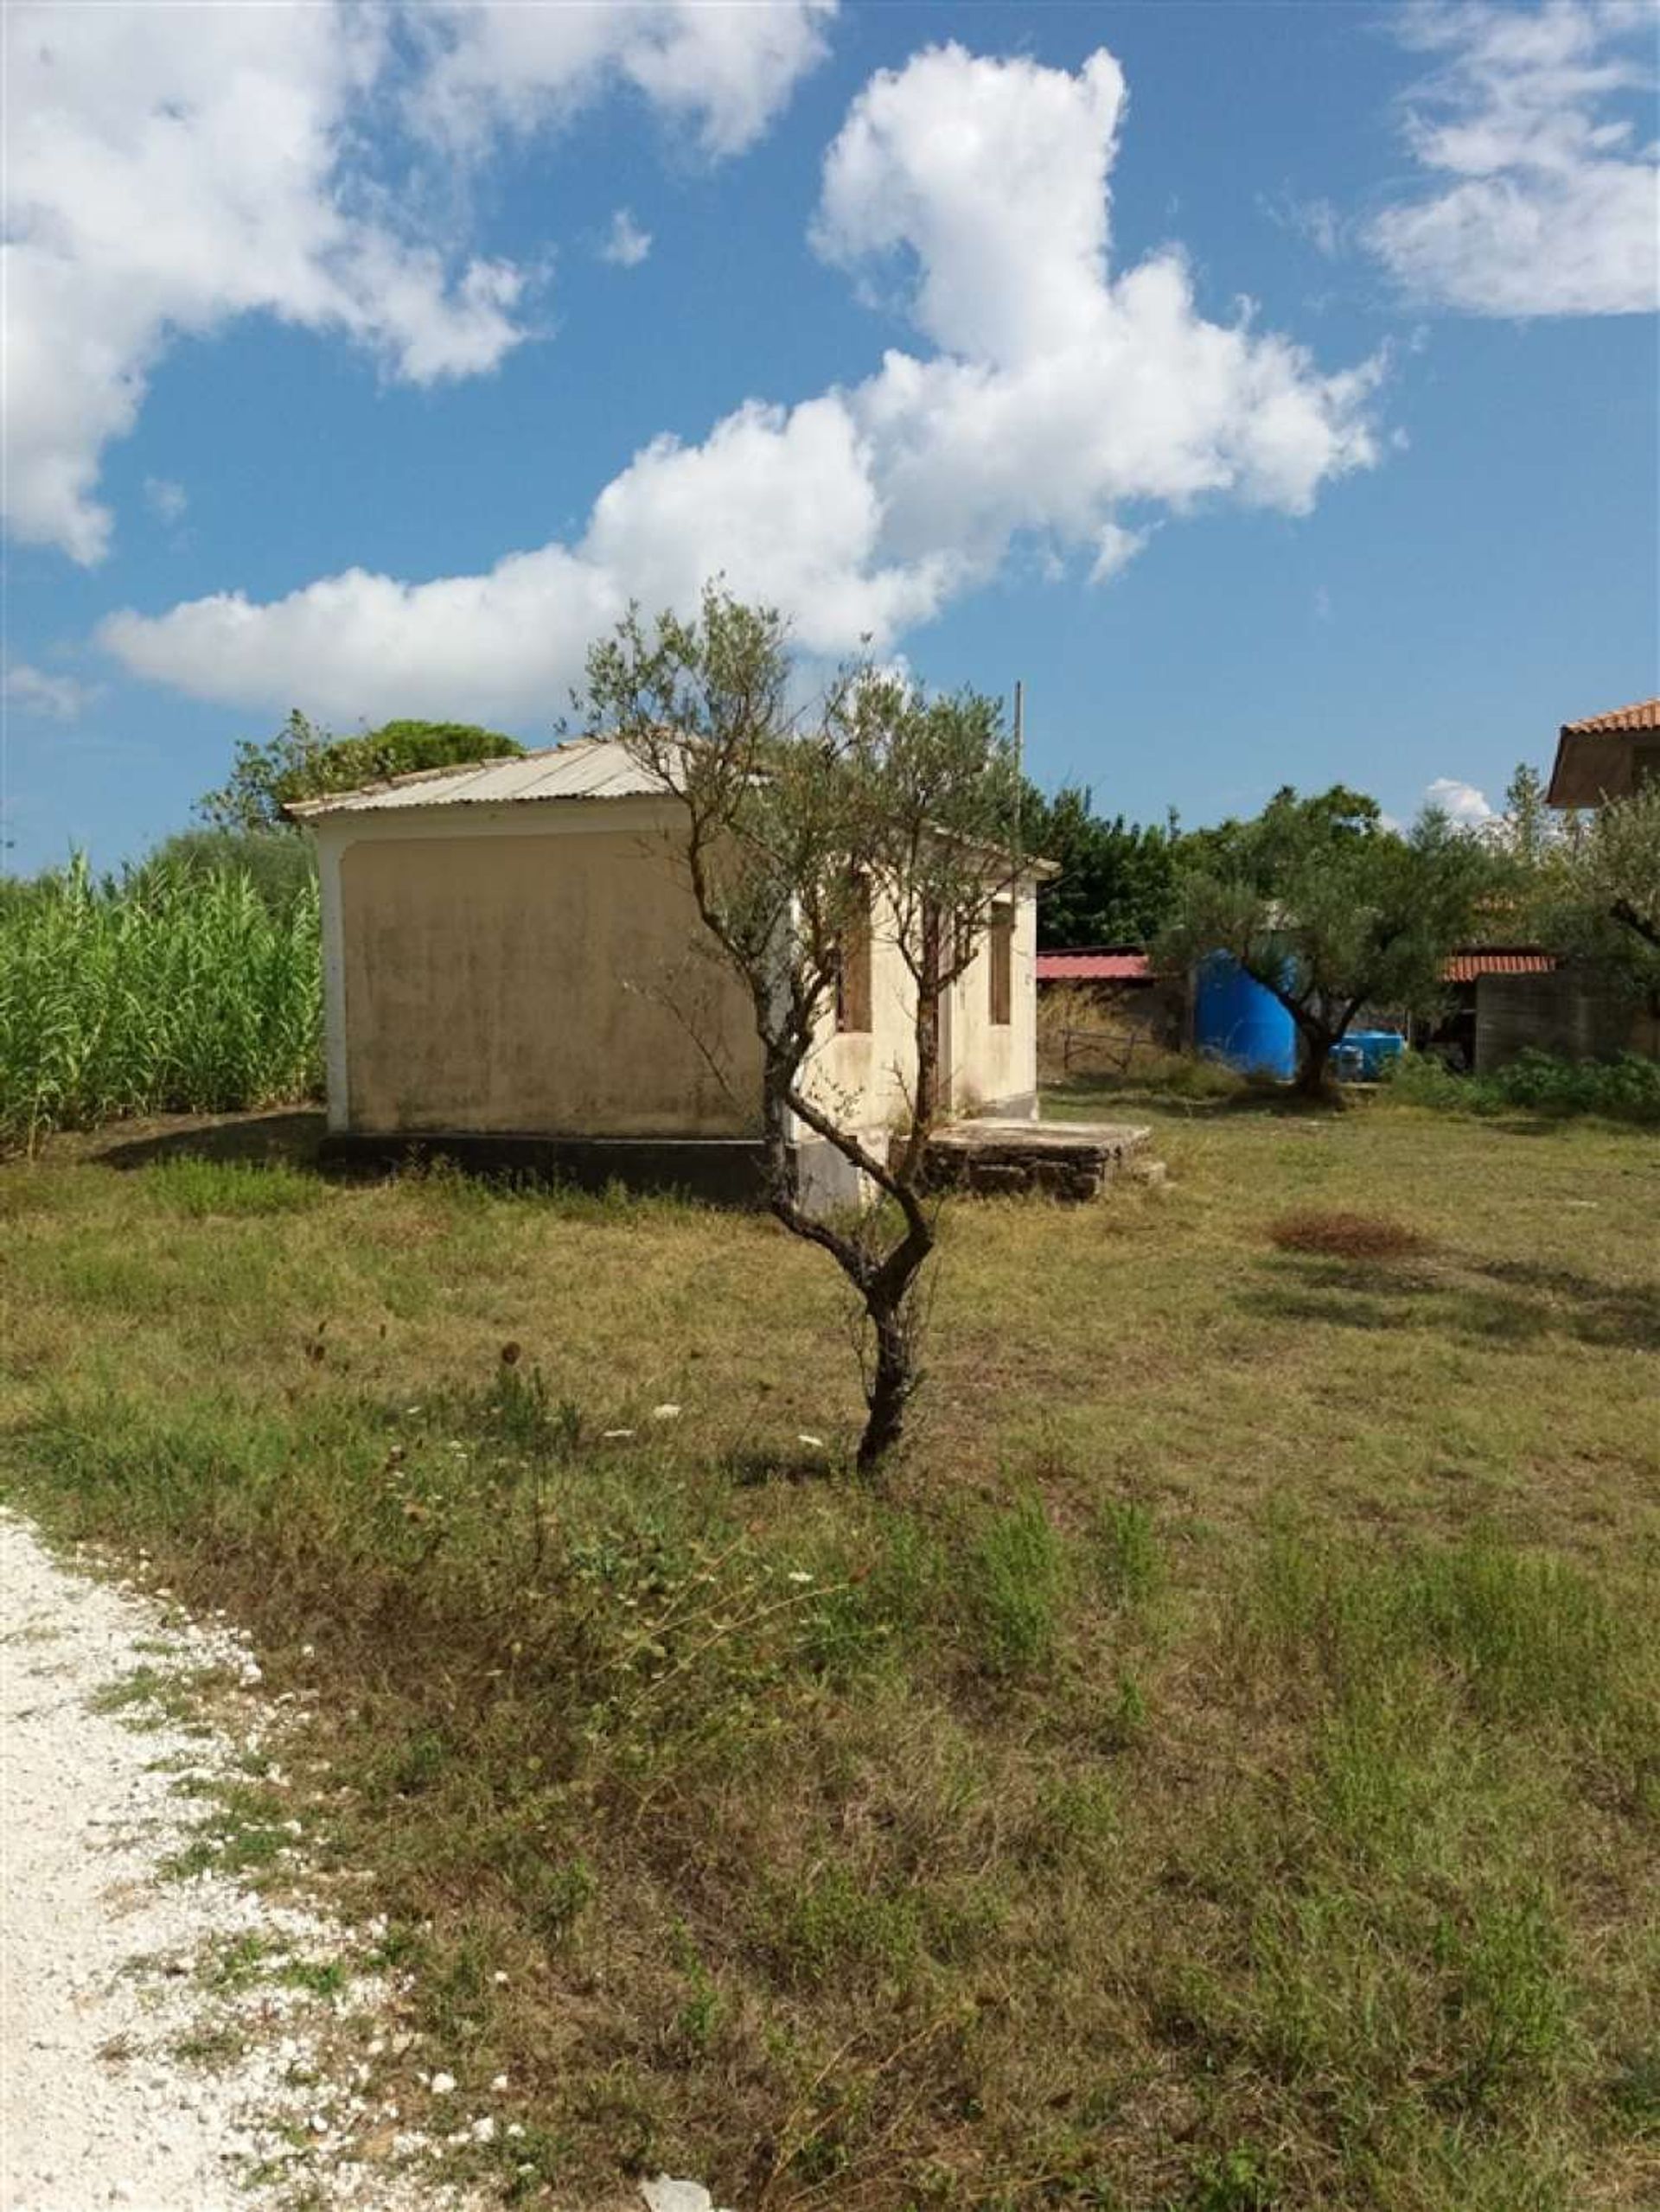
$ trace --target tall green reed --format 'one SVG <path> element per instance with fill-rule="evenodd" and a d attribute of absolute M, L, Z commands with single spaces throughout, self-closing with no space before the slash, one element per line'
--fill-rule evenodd
<path fill-rule="evenodd" d="M 318 902 L 315 883 L 303 883 L 273 910 L 240 870 L 208 873 L 163 864 L 100 881 L 79 856 L 65 868 L 9 889 L 0 906 L 0 1139 L 28 1143 L 54 1128 L 90 1126 L 128 1114 L 162 1112 L 226 1112 L 296 1100 L 316 1091 L 321 1074 L 321 972 Z"/>

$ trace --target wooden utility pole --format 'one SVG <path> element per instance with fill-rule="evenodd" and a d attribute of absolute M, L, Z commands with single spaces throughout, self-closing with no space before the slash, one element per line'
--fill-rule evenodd
<path fill-rule="evenodd" d="M 1024 680 L 1017 679 L 1014 685 L 1013 712 L 1013 743 L 1017 777 L 1014 817 L 1013 856 L 1016 877 L 1018 881 L 1022 857 L 1021 833 L 1024 796 Z"/>

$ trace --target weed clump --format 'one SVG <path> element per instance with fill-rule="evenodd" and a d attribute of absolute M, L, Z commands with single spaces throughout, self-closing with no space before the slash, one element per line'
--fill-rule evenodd
<path fill-rule="evenodd" d="M 1008 1680 L 1031 1675 L 1054 1661 L 1060 1642 L 1063 1610 L 1070 1584 L 1064 1544 L 1035 1497 L 989 1520 L 966 1559 L 967 1616 L 974 1647 L 984 1672 L 994 1679 Z"/>

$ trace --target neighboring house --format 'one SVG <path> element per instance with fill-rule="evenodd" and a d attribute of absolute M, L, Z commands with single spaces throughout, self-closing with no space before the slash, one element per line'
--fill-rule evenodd
<path fill-rule="evenodd" d="M 1122 1069 L 1142 1048 L 1178 1049 L 1184 1041 L 1184 1020 L 1187 993 L 1184 977 L 1156 972 L 1146 952 L 1137 946 L 1040 950 L 1036 956 L 1040 1061 L 1046 1075 L 1066 1077 L 1104 1068 Z"/>
<path fill-rule="evenodd" d="M 1505 979 L 1484 986 L 1478 1006 L 1475 1064 L 1481 1072 L 1502 1065 L 1526 1047 L 1570 1058 L 1603 1058 L 1625 1050 L 1651 1055 L 1660 1053 L 1660 1023 L 1652 1006 L 1638 1004 L 1595 978 L 1563 966 L 1549 976 L 1521 981 Z M 1654 698 L 1562 725 L 1546 799 L 1557 808 L 1594 807 L 1630 796 L 1660 778 L 1660 698 Z"/>
<path fill-rule="evenodd" d="M 1489 1074 L 1530 1047 L 1569 1058 L 1606 1057 L 1624 1050 L 1653 1053 L 1657 1042 L 1653 1017 L 1618 992 L 1599 988 L 1542 947 L 1482 945 L 1457 947 L 1443 965 L 1446 1008 L 1433 1022 L 1406 1024 L 1414 1048 L 1433 1053 L 1458 1069 Z M 1132 947 L 1039 952 L 1036 960 L 1044 1046 L 1051 1065 L 1063 1074 L 1089 1064 L 1091 1049 L 1143 1030 L 1151 1042 L 1192 1046 L 1192 1015 L 1185 979 L 1156 975 L 1146 953 Z M 1389 1009 L 1361 1018 L 1393 1022 Z M 1080 998 L 1093 1003 L 1082 1017 L 1073 1010 Z"/>
<path fill-rule="evenodd" d="M 1660 698 L 1652 698 L 1561 726 L 1547 797 L 1548 805 L 1561 808 L 1601 806 L 1606 800 L 1630 796 L 1645 782 L 1660 777 Z"/>
<path fill-rule="evenodd" d="M 1447 1002 L 1445 1012 L 1429 1026 L 1414 1026 L 1412 1041 L 1416 1048 L 1433 1052 L 1459 1070 L 1488 1072 L 1509 1024 L 1501 1014 L 1496 1026 L 1494 1016 L 1501 1005 L 1513 1007 L 1550 991 L 1549 980 L 1559 966 L 1555 954 L 1537 947 L 1481 945 L 1457 948 L 1449 955 L 1442 971 Z"/>
<path fill-rule="evenodd" d="M 658 1182 L 738 1199 L 758 1190 L 761 1061 L 748 996 L 700 922 L 680 857 L 683 807 L 615 741 L 585 738 L 519 758 L 415 775 L 290 806 L 316 838 L 322 891 L 329 1124 L 333 1151 L 386 1158 L 418 1145 L 492 1164 L 537 1166 L 582 1181 Z M 1034 863 L 997 904 L 970 966 L 948 991 L 941 1009 L 940 1060 L 947 1111 L 1036 1114 Z M 846 953 L 840 991 L 808 1072 L 814 1094 L 842 1121 L 881 1142 L 914 1075 L 910 980 L 882 911 Z M 808 1189 L 824 1202 L 854 1195 L 840 1157 L 804 1128 L 793 1131 Z"/>

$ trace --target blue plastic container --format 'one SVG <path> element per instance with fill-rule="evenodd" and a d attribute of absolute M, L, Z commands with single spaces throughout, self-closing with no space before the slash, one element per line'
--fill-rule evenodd
<path fill-rule="evenodd" d="M 1297 1054 L 1296 1029 L 1291 1015 L 1277 998 L 1243 971 L 1230 955 L 1216 952 L 1199 963 L 1195 978 L 1194 1035 L 1197 1050 L 1242 1073 L 1262 1074 L 1289 1081 L 1295 1071 Z"/>
<path fill-rule="evenodd" d="M 1331 1064 L 1339 1080 L 1376 1081 L 1382 1078 L 1389 1062 L 1399 1057 L 1405 1049 L 1405 1039 L 1398 1031 L 1381 1030 L 1351 1030 L 1331 1049 Z"/>

